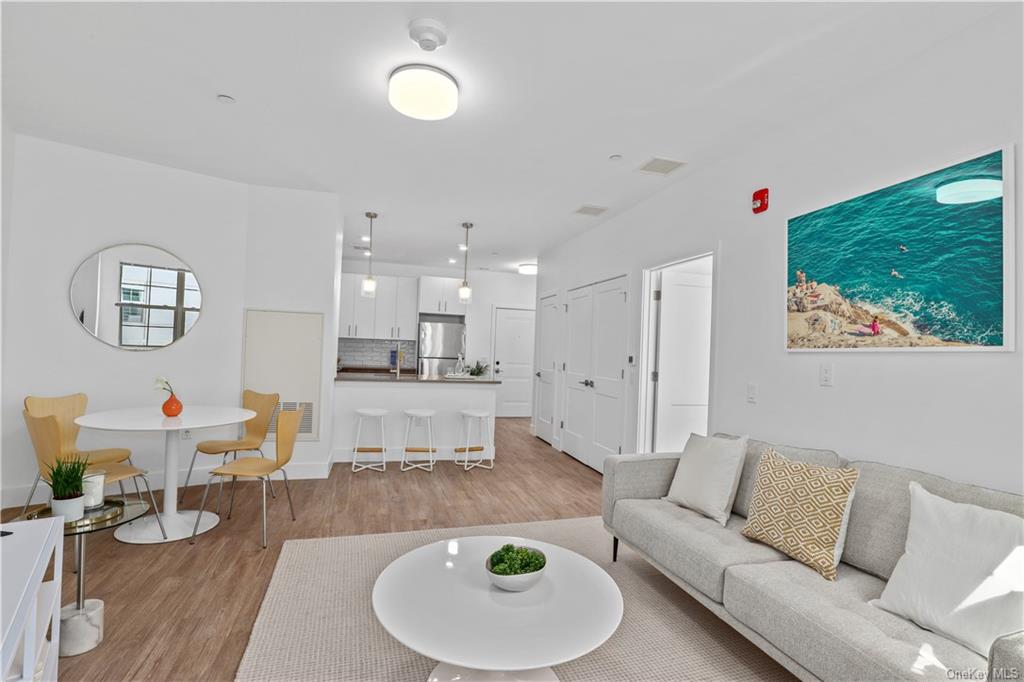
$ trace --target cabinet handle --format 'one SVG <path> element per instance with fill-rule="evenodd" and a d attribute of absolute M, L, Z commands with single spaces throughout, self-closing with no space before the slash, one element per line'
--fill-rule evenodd
<path fill-rule="evenodd" d="M 444 311 L 447 312 L 447 300 L 445 300 L 444 303 Z"/>
<path fill-rule="evenodd" d="M 399 325 L 398 329 L 398 333 L 397 336 L 400 337 L 401 337 L 401 329 Z"/>
<path fill-rule="evenodd" d="M 438 304 L 438 312 L 442 311 L 441 310 L 441 302 L 439 299 Z"/>
<path fill-rule="evenodd" d="M 358 336 L 358 326 L 356 323 L 355 328 L 355 336 Z"/>
<path fill-rule="evenodd" d="M 352 325 L 350 324 L 348 324 L 347 329 L 347 335 L 350 336 L 352 335 Z"/>

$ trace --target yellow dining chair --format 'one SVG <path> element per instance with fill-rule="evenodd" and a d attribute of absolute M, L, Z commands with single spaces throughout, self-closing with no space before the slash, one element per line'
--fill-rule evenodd
<path fill-rule="evenodd" d="M 205 489 L 190 544 L 194 544 L 199 522 L 206 503 L 211 483 L 214 477 L 222 478 L 231 476 L 232 480 L 231 498 L 228 515 L 229 520 L 233 504 L 235 480 L 240 477 L 260 479 L 262 486 L 262 547 L 267 548 L 267 485 L 271 474 L 278 470 L 282 473 L 292 521 L 296 520 L 286 472 L 284 467 L 291 460 L 300 423 L 304 412 L 304 407 L 296 411 L 282 411 L 278 413 L 276 433 L 276 460 L 270 460 L 260 457 L 244 457 L 225 464 L 211 471 Z"/>
<path fill-rule="evenodd" d="M 274 412 L 279 402 L 279 393 L 263 394 L 246 389 L 243 393 L 242 407 L 257 412 L 256 417 L 245 422 L 245 436 L 237 440 L 215 440 L 199 442 L 196 446 L 179 500 L 179 504 L 183 503 L 190 477 L 198 454 L 217 455 L 222 456 L 222 465 L 226 464 L 228 454 L 233 454 L 236 459 L 239 451 L 259 451 L 261 457 L 265 457 L 261 449 L 266 438 Z M 220 502 L 223 485 L 221 483 L 216 512 L 220 513 Z M 271 493 L 275 497 L 272 483 L 270 483 Z"/>
<path fill-rule="evenodd" d="M 70 459 L 78 456 L 86 459 L 90 466 L 106 465 L 127 462 L 131 466 L 131 450 L 124 448 L 109 448 L 85 451 L 79 450 L 76 443 L 80 427 L 73 421 L 86 413 L 88 398 L 83 392 L 71 395 L 51 398 L 47 397 L 29 396 L 24 399 L 24 409 L 29 416 L 36 417 L 54 416 L 58 422 L 61 438 L 57 458 L 62 459 Z M 26 512 L 39 482 L 46 472 L 42 467 L 38 472 L 22 513 Z M 136 493 L 141 501 L 142 497 L 136 482 Z M 121 489 L 123 495 L 123 483 Z"/>
<path fill-rule="evenodd" d="M 56 415 L 34 417 L 25 409 L 23 415 L 35 452 L 42 479 L 48 483 L 49 471 L 58 461 L 68 459 L 62 452 L 62 444 L 66 437 Z M 119 462 L 107 462 L 103 464 L 89 464 L 86 473 L 103 471 L 106 483 L 120 483 L 126 479 L 142 480 L 146 488 L 163 537 L 167 537 L 157 505 L 144 470 Z M 122 497 L 127 501 L 122 485 Z"/>

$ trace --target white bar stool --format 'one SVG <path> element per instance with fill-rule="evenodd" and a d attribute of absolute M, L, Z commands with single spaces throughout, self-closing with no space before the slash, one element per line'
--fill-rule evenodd
<path fill-rule="evenodd" d="M 357 429 L 355 442 L 352 455 L 352 471 L 356 472 L 366 469 L 382 472 L 386 470 L 386 454 L 384 416 L 389 412 L 383 409 L 375 408 L 362 408 L 356 410 L 357 420 Z M 380 446 L 360 447 L 360 442 L 364 419 L 372 419 L 379 420 L 379 424 L 381 437 Z M 381 462 L 357 463 L 359 453 L 381 453 Z"/>
<path fill-rule="evenodd" d="M 493 469 L 494 465 L 493 450 L 491 459 L 484 457 L 487 451 L 490 413 L 486 410 L 466 409 L 461 411 L 463 426 L 465 447 L 455 447 L 455 464 L 461 464 L 466 471 L 476 467 L 487 469 Z M 476 420 L 480 440 L 480 444 L 471 445 L 471 432 L 474 420 Z M 480 453 L 480 458 L 470 460 L 470 453 Z M 460 452 L 463 456 L 460 462 L 459 456 Z"/>
<path fill-rule="evenodd" d="M 431 409 L 408 409 L 404 411 L 407 419 L 403 452 L 400 467 L 401 471 L 409 471 L 415 469 L 421 469 L 432 473 L 436 458 L 436 449 L 434 445 L 434 438 L 432 426 L 432 418 L 436 415 L 436 411 Z M 417 422 L 423 423 L 426 429 L 427 447 L 410 447 L 409 443 L 411 430 Z M 407 453 L 428 453 L 428 463 L 418 462 L 412 463 L 407 460 Z"/>

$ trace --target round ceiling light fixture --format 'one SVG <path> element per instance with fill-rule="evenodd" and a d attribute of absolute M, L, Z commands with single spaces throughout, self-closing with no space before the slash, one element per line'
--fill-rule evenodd
<path fill-rule="evenodd" d="M 389 75 L 388 92 L 388 101 L 394 109 L 405 116 L 419 120 L 433 121 L 446 119 L 453 115 L 458 107 L 459 90 L 457 82 L 450 74 L 436 67 L 423 64 L 407 64 L 396 69 Z"/>
<path fill-rule="evenodd" d="M 535 263 L 526 263 L 518 265 L 518 273 L 522 275 L 536 275 L 538 271 L 538 265 Z"/>
<path fill-rule="evenodd" d="M 1003 182 L 1002 178 L 982 177 L 977 177 L 951 181 L 940 185 L 936 189 L 936 201 L 941 204 L 963 204 L 980 202 L 1002 197 L 1003 193 Z"/>
<path fill-rule="evenodd" d="M 217 101 L 223 104 L 234 104 L 236 100 L 231 96 L 223 93 L 216 96 Z"/>

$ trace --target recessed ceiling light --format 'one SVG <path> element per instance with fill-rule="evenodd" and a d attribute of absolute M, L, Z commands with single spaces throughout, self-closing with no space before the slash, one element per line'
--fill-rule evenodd
<path fill-rule="evenodd" d="M 936 201 L 941 204 L 962 204 L 980 202 L 1002 197 L 1003 193 L 1003 182 L 1001 178 L 977 177 L 951 181 L 940 185 L 936 189 Z"/>
<path fill-rule="evenodd" d="M 457 263 L 457 259 L 452 257 L 449 257 L 448 259 L 448 263 L 451 264 L 455 264 Z"/>
<path fill-rule="evenodd" d="M 457 245 L 459 250 L 459 251 L 463 252 L 467 251 L 468 248 L 466 244 L 461 243 Z"/>
<path fill-rule="evenodd" d="M 223 104 L 233 104 L 236 100 L 232 96 L 225 94 L 218 94 L 216 97 L 217 101 Z"/>
<path fill-rule="evenodd" d="M 519 274 L 524 275 L 536 275 L 538 271 L 538 266 L 534 263 L 526 263 L 518 265 L 518 270 Z"/>
<path fill-rule="evenodd" d="M 410 118 L 432 121 L 445 119 L 453 115 L 458 107 L 459 88 L 454 78 L 446 72 L 433 66 L 421 64 L 407 64 L 396 69 L 389 75 L 388 94 L 388 101 L 395 110 Z"/>
<path fill-rule="evenodd" d="M 364 242 L 370 242 L 372 238 L 368 235 L 362 235 L 361 237 L 361 241 Z"/>
<path fill-rule="evenodd" d="M 366 255 L 367 257 L 372 256 L 372 252 L 369 250 L 367 250 L 363 252 L 365 257 Z"/>

